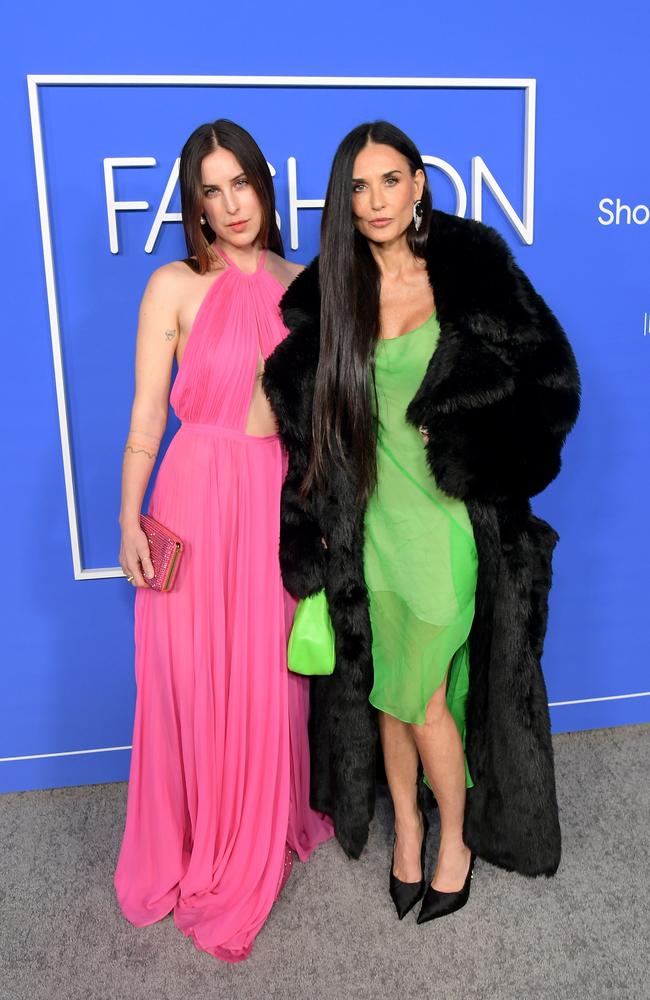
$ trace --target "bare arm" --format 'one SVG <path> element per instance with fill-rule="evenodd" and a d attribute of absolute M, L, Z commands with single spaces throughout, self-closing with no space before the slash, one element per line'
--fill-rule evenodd
<path fill-rule="evenodd" d="M 136 347 L 135 390 L 129 434 L 125 445 L 122 475 L 122 499 L 120 515 L 121 536 L 120 563 L 127 577 L 132 577 L 135 586 L 146 586 L 143 573 L 150 578 L 153 574 L 147 540 L 139 525 L 139 517 L 144 496 L 166 426 L 172 366 L 179 335 L 178 306 L 178 286 L 170 267 L 163 267 L 153 274 L 145 290 L 140 307 Z"/>

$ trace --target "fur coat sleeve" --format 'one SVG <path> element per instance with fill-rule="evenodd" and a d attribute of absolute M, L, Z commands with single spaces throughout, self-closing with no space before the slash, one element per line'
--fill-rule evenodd
<path fill-rule="evenodd" d="M 323 588 L 325 581 L 326 557 L 321 527 L 315 509 L 314 500 L 301 497 L 299 490 L 308 466 L 311 436 L 311 417 L 315 371 L 318 363 L 319 341 L 313 335 L 313 319 L 300 310 L 298 303 L 301 295 L 318 296 L 318 275 L 311 269 L 301 273 L 283 298 L 284 319 L 290 333 L 269 358 L 265 367 L 263 386 L 277 419 L 280 436 L 288 456 L 288 468 L 283 489 L 280 552 L 281 568 L 285 587 L 297 600 L 312 595 Z"/>
<path fill-rule="evenodd" d="M 510 503 L 529 498 L 542 491 L 559 473 L 561 447 L 576 418 L 579 405 L 579 378 L 573 352 L 556 318 L 513 259 L 505 242 L 495 231 L 469 220 L 452 220 L 434 212 L 428 267 L 441 328 L 440 341 L 421 387 L 409 407 L 407 417 L 414 425 L 425 427 L 429 434 L 428 461 L 440 488 L 459 499 Z"/>

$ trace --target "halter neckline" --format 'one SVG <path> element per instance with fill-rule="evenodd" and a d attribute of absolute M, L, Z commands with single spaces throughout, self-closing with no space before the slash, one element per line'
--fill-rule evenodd
<path fill-rule="evenodd" d="M 262 249 L 255 272 L 245 272 L 219 247 L 218 253 L 227 263 L 231 267 L 240 274 L 246 277 L 251 277 L 258 274 L 263 268 L 267 252 L 266 248 Z"/>

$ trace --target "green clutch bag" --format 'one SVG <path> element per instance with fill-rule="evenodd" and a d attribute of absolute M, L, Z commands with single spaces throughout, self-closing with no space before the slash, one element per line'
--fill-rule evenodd
<path fill-rule="evenodd" d="M 335 658 L 335 638 L 324 588 L 310 597 L 300 600 L 297 606 L 288 645 L 288 668 L 294 673 L 310 676 L 330 675 L 334 672 Z"/>

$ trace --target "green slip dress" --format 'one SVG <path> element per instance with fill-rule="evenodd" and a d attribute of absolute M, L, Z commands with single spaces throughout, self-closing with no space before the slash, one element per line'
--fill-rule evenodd
<path fill-rule="evenodd" d="M 405 418 L 407 406 L 418 390 L 441 332 L 435 313 L 423 325 L 397 338 L 378 341 L 375 354 L 375 421 L 377 441 L 377 487 L 370 498 L 365 517 L 364 572 L 369 595 L 373 641 L 374 683 L 369 699 L 375 708 L 408 723 L 423 724 L 429 699 L 446 679 L 446 701 L 465 745 L 465 711 L 470 671 L 468 638 L 473 618 L 478 562 L 472 527 L 465 505 L 439 490 L 428 466 L 422 436 Z M 466 785 L 471 788 L 472 781 L 466 764 Z"/>

